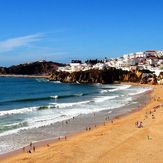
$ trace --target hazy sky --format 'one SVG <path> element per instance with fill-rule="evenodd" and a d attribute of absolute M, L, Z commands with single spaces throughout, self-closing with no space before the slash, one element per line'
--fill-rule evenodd
<path fill-rule="evenodd" d="M 23 63 L 29 61 L 33 61 L 42 59 L 51 60 L 59 62 L 68 62 L 72 59 L 81 59 L 83 60 L 91 58 L 118 57 L 123 54 L 138 51 L 142 51 L 148 49 L 163 49 L 163 0 L 0 0 L 0 66 L 8 66 L 14 64 Z"/>

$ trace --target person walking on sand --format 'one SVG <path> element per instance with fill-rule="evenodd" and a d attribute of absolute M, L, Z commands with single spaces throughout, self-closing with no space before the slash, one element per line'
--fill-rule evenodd
<path fill-rule="evenodd" d="M 152 140 L 152 139 L 148 134 L 147 137 L 148 140 Z"/>
<path fill-rule="evenodd" d="M 141 120 L 140 124 L 140 128 L 143 128 L 143 124 Z"/>
<path fill-rule="evenodd" d="M 30 144 L 30 147 L 32 147 L 32 141 Z"/>
<path fill-rule="evenodd" d="M 35 146 L 33 146 L 33 152 L 35 152 Z"/>
<path fill-rule="evenodd" d="M 141 120 L 139 123 L 138 121 L 138 128 L 143 128 L 143 124 Z"/>

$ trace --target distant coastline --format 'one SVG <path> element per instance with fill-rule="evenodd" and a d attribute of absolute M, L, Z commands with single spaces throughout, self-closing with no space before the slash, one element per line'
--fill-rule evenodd
<path fill-rule="evenodd" d="M 13 74 L 9 74 L 3 75 L 5 74 L 0 74 L 0 77 L 9 77 L 22 78 L 44 78 L 48 79 L 50 77 L 47 75 L 21 75 Z"/>
<path fill-rule="evenodd" d="M 157 84 L 158 81 L 159 83 L 161 79 L 160 77 L 156 77 L 156 75 L 152 72 L 148 70 L 144 70 L 132 69 L 129 71 L 121 69 L 117 69 L 116 67 L 107 67 L 103 65 L 105 67 L 98 67 L 100 63 L 98 63 L 94 65 L 86 64 L 87 65 L 87 69 L 83 70 L 79 68 L 83 65 L 79 63 L 75 63 L 69 64 L 72 66 L 67 66 L 66 64 L 58 63 L 50 61 L 46 61 L 42 60 L 44 61 L 39 61 L 17 65 L 16 65 L 9 67 L 0 67 L 0 77 L 11 77 L 32 78 L 45 78 L 52 81 L 59 81 L 65 83 L 95 83 L 110 84 L 124 82 L 129 82 L 145 84 Z M 71 67 L 73 71 L 69 71 L 63 70 L 68 67 L 71 70 Z M 78 65 L 80 67 L 77 69 Z"/>

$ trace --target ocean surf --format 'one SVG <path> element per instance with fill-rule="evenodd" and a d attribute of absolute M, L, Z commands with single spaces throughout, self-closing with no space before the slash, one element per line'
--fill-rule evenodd
<path fill-rule="evenodd" d="M 93 84 L 67 84 L 49 81 L 44 79 L 26 78 L 0 78 L 0 88 L 1 86 L 0 95 L 1 93 L 0 103 L 0 153 L 8 152 L 19 148 L 27 144 L 32 141 L 37 141 L 49 138 L 55 138 L 77 131 L 84 129 L 89 126 L 97 123 L 101 123 L 105 120 L 106 116 L 112 117 L 131 111 L 145 101 L 144 93 L 152 89 L 149 87 L 144 87 L 127 85 Z M 70 125 L 66 125 L 67 120 L 71 122 Z"/>

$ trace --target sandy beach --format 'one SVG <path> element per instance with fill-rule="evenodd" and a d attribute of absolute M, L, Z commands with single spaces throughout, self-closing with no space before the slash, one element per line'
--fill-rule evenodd
<path fill-rule="evenodd" d="M 58 162 L 69 162 L 73 163 L 90 162 L 95 162 L 122 163 L 131 163 L 135 162 L 148 163 L 163 162 L 163 156 L 162 154 L 163 150 L 163 108 L 163 86 L 157 85 L 153 87 L 153 91 L 151 94 L 151 101 L 139 111 L 117 118 L 112 121 L 107 121 L 103 124 L 97 126 L 86 131 L 75 134 L 69 137 L 63 138 L 55 143 L 51 142 L 38 148 L 36 147 L 35 151 L 31 150 L 32 154 L 25 151 L 10 157 L 0 160 L 0 162 L 5 163 L 24 162 L 36 163 L 47 162 L 51 163 Z"/>

